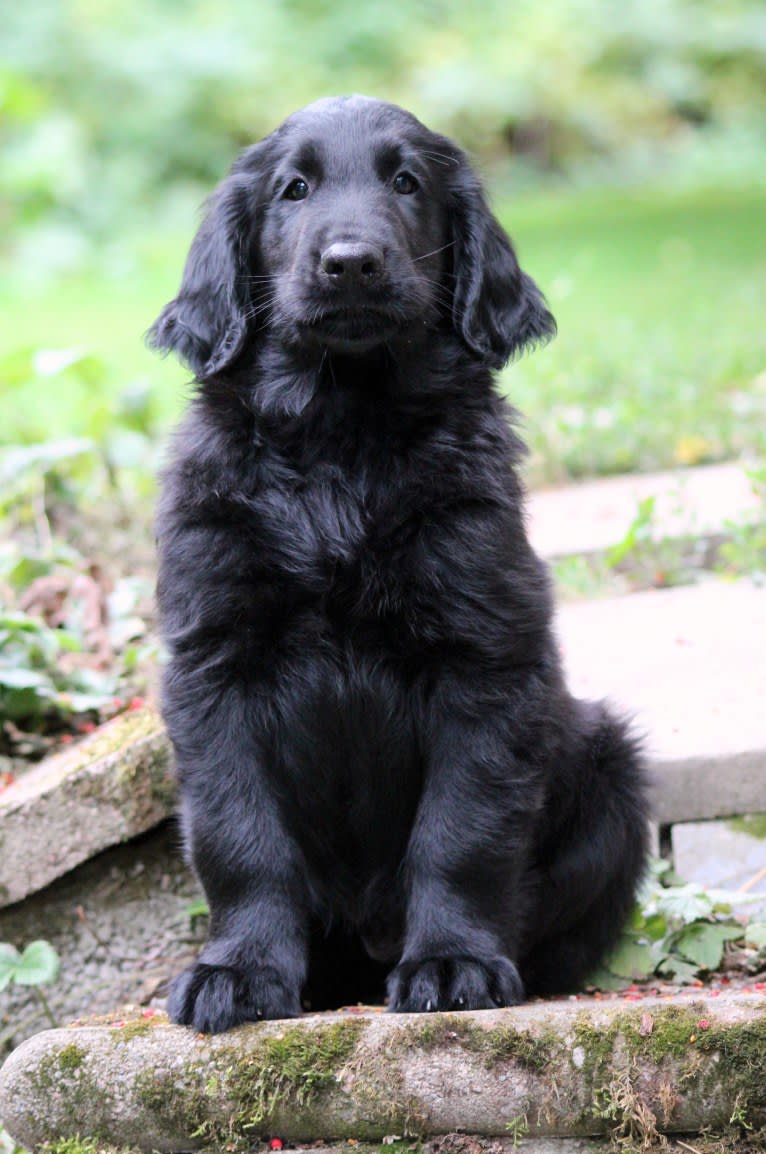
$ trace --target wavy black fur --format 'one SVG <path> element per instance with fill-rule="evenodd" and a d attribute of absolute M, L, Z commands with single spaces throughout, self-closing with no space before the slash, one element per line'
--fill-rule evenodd
<path fill-rule="evenodd" d="M 312 104 L 243 155 L 213 197 L 188 259 L 181 289 L 150 332 L 155 348 L 176 350 L 200 382 L 166 472 L 158 520 L 161 617 L 171 658 L 164 681 L 164 713 L 176 752 L 187 844 L 211 905 L 210 938 L 196 965 L 176 980 L 169 1000 L 172 1018 L 204 1031 L 382 996 L 387 978 L 390 1009 L 404 1012 L 517 1004 L 527 994 L 576 989 L 615 939 L 630 907 L 646 853 L 646 800 L 639 750 L 625 728 L 604 706 L 573 700 L 562 680 L 548 573 L 527 542 L 518 465 L 522 450 L 490 374 L 521 349 L 552 336 L 554 321 L 488 206 L 462 151 L 402 110 L 361 97 Z"/>

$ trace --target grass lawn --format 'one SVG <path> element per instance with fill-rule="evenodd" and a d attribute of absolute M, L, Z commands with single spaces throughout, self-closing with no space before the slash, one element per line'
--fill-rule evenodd
<path fill-rule="evenodd" d="M 763 448 L 766 423 L 766 197 L 762 188 L 676 191 L 612 189 L 540 195 L 495 204 L 516 242 L 524 265 L 545 290 L 560 325 L 557 341 L 508 369 L 501 383 L 524 416 L 525 435 L 532 448 L 531 471 L 536 480 L 694 463 Z M 193 224 L 184 235 L 147 236 L 135 247 L 133 266 L 119 273 L 72 277 L 43 289 L 15 282 L 11 269 L 0 292 L 4 334 L 0 362 L 0 437 L 5 443 L 71 435 L 101 435 L 118 407 L 120 394 L 144 382 L 150 387 L 153 413 L 161 429 L 180 411 L 189 375 L 172 361 L 161 361 L 142 347 L 142 333 L 176 289 Z M 40 377 L 14 367 L 15 352 L 28 347 L 61 348 L 75 346 L 93 353 L 104 363 L 87 373 Z"/>

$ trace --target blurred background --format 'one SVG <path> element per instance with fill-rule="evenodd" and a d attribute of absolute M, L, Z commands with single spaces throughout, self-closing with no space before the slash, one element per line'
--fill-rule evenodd
<path fill-rule="evenodd" d="M 200 202 L 242 147 L 268 132 L 288 113 L 320 95 L 358 91 L 404 104 L 435 129 L 453 135 L 473 153 L 491 186 L 495 207 L 560 318 L 558 343 L 509 372 L 507 388 L 526 417 L 535 477 L 549 479 L 726 457 L 752 444 L 764 412 L 766 235 L 766 7 L 762 0 L 559 0 L 387 2 L 386 6 L 363 0 L 163 0 L 37 0 L 4 8 L 0 84 L 2 116 L 2 403 L 0 437 L 16 444 L 68 434 L 114 441 L 115 421 L 138 433 L 156 433 L 176 414 L 184 396 L 184 371 L 149 356 L 141 335 L 176 287 Z M 112 448 L 118 457 L 139 449 L 131 439 Z"/>
<path fill-rule="evenodd" d="M 513 0 L 386 0 L 130 0 L 36 0 L 3 6 L 0 69 L 0 311 L 0 586 L 7 611 L 0 626 L 0 711 L 18 727 L 34 708 L 49 712 L 51 700 L 75 701 L 81 716 L 89 702 L 118 699 L 124 671 L 139 667 L 148 652 L 146 598 L 152 572 L 151 513 L 161 447 L 190 390 L 187 372 L 146 352 L 142 334 L 177 287 L 200 203 L 243 146 L 269 131 L 290 111 L 322 95 L 357 91 L 401 103 L 470 150 L 488 182 L 495 209 L 516 242 L 524 266 L 542 286 L 560 323 L 557 341 L 506 371 L 500 384 L 522 413 L 533 486 L 601 474 L 682 466 L 763 454 L 766 407 L 766 5 L 760 0 Z M 5 755 L 24 744 L 6 730 Z M 119 654 L 119 677 L 103 654 Z M 62 689 L 60 669 L 68 664 L 72 674 Z M 103 656 L 85 662 L 82 648 Z"/>

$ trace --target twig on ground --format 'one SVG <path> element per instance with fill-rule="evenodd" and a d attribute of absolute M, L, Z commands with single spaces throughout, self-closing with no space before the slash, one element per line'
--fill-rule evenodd
<path fill-rule="evenodd" d="M 748 892 L 762 880 L 766 878 L 766 865 L 760 869 L 746 882 L 741 886 L 737 892 L 742 893 Z"/>

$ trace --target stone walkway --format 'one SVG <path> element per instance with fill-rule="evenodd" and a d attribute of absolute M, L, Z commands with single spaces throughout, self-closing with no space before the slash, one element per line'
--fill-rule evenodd
<path fill-rule="evenodd" d="M 634 716 L 637 729 L 645 734 L 650 762 L 659 779 L 654 816 L 661 822 L 714 818 L 766 810 L 766 591 L 745 580 L 730 582 L 711 580 L 695 586 L 636 594 L 607 601 L 574 603 L 560 609 L 559 633 L 571 687 L 578 695 L 591 698 L 608 697 Z"/>
<path fill-rule="evenodd" d="M 529 499 L 529 531 L 533 545 L 540 555 L 549 559 L 604 551 L 622 541 L 636 517 L 641 501 L 654 497 L 653 528 L 656 539 L 683 537 L 690 534 L 708 536 L 720 533 L 728 522 L 745 523 L 763 513 L 762 503 L 755 493 L 742 465 L 725 463 L 716 465 L 651 474 L 638 474 L 600 479 L 532 492 Z"/>

